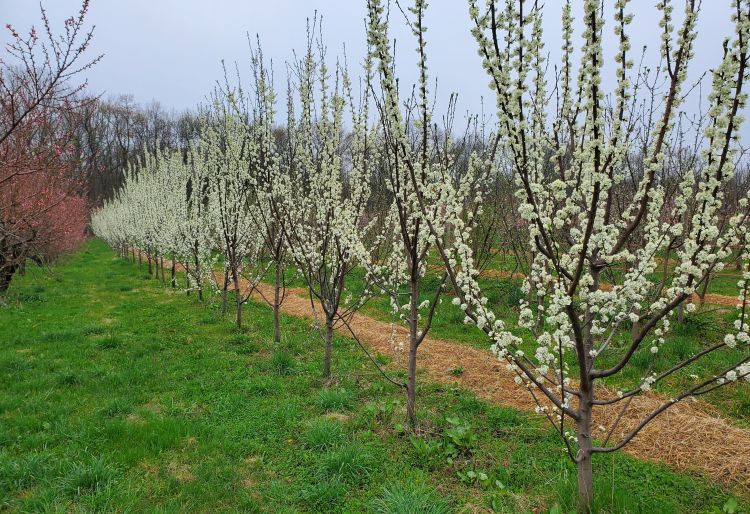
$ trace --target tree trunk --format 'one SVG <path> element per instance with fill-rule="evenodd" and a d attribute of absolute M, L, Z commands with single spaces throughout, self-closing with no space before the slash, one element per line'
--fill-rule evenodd
<path fill-rule="evenodd" d="M 641 330 L 641 326 L 640 321 L 636 321 L 632 323 L 631 332 L 631 337 L 634 341 L 639 335 Z M 632 312 L 640 316 L 640 309 L 637 305 L 633 308 Z"/>
<path fill-rule="evenodd" d="M 709 285 L 711 278 L 710 274 L 709 274 L 704 282 L 699 295 L 700 301 L 699 305 L 702 307 L 705 305 L 705 298 Z"/>
<path fill-rule="evenodd" d="M 226 314 L 228 307 L 228 294 L 229 274 L 229 270 L 225 268 L 224 276 L 224 280 L 222 290 L 222 315 Z"/>
<path fill-rule="evenodd" d="M 234 286 L 235 295 L 236 313 L 236 323 L 238 328 L 242 328 L 242 295 L 241 293 L 239 279 L 236 268 L 232 268 L 232 275 Z"/>
<path fill-rule="evenodd" d="M 189 263 L 187 262 L 185 263 L 185 267 L 186 275 L 185 273 L 186 289 L 185 287 L 186 295 L 189 296 L 190 294 L 190 270 Z"/>
<path fill-rule="evenodd" d="M 410 284 L 410 318 L 409 323 L 410 327 L 409 340 L 409 349 L 407 369 L 408 376 L 407 383 L 407 423 L 411 429 L 416 428 L 417 421 L 416 410 L 416 380 L 417 358 L 418 309 L 419 287 L 417 280 L 413 277 Z"/>
<path fill-rule="evenodd" d="M 174 255 L 172 256 L 171 267 L 171 286 L 172 288 L 176 288 L 176 264 Z"/>
<path fill-rule="evenodd" d="M 162 285 L 165 285 L 166 283 L 165 278 L 164 263 L 164 259 L 163 254 L 160 258 L 161 272 L 161 277 Z"/>
<path fill-rule="evenodd" d="M 593 444 L 591 435 L 592 417 L 592 402 L 593 393 L 591 390 L 585 391 L 581 390 L 581 400 L 579 412 L 581 417 L 577 424 L 578 462 L 577 460 L 578 483 L 578 512 L 582 514 L 589 514 L 594 495 L 593 484 L 592 449 Z"/>
<path fill-rule="evenodd" d="M 280 342 L 280 321 L 279 317 L 280 305 L 281 273 L 280 263 L 276 262 L 275 273 L 274 296 L 273 314 L 274 316 L 274 330 L 273 341 L 277 343 Z"/>
<path fill-rule="evenodd" d="M 200 263 L 197 252 L 194 254 L 196 277 L 197 277 L 196 284 L 198 296 L 199 301 L 203 302 L 203 294 L 202 285 L 200 282 Z"/>
<path fill-rule="evenodd" d="M 417 421 L 416 412 L 416 362 L 417 352 L 416 345 L 412 343 L 412 338 L 410 337 L 408 360 L 407 400 L 406 409 L 407 407 L 407 423 L 412 429 L 416 428 Z"/>
<path fill-rule="evenodd" d="M 325 348 L 324 365 L 323 373 L 325 378 L 330 378 L 331 374 L 331 365 L 332 347 L 333 327 L 334 323 L 333 316 L 327 314 L 326 317 Z"/>
<path fill-rule="evenodd" d="M 141 265 L 142 263 L 142 254 L 140 248 L 138 251 L 138 264 Z"/>
<path fill-rule="evenodd" d="M 149 276 L 151 276 L 153 275 L 153 271 L 152 260 L 150 253 L 148 255 L 147 253 L 148 269 Z"/>
<path fill-rule="evenodd" d="M 678 305 L 677 310 L 677 319 L 679 324 L 685 324 L 685 302 L 683 302 Z"/>
<path fill-rule="evenodd" d="M 7 267 L 0 272 L 0 293 L 4 293 L 8 290 L 14 274 L 17 268 L 16 264 L 11 266 Z"/>

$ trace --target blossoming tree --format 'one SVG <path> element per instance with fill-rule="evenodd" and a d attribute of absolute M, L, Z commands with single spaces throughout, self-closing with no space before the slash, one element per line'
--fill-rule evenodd
<path fill-rule="evenodd" d="M 375 231 L 375 219 L 368 219 L 367 212 L 370 190 L 369 186 L 371 159 L 374 153 L 368 120 L 370 65 L 366 65 L 367 76 L 361 106 L 355 101 L 349 76 L 345 66 L 337 66 L 333 78 L 326 64 L 324 47 L 320 43 L 318 55 L 313 50 L 312 34 L 308 42 L 308 51 L 296 67 L 301 112 L 298 121 L 289 116 L 289 142 L 293 148 L 289 188 L 283 207 L 289 221 L 286 225 L 286 236 L 294 262 L 304 278 L 312 296 L 320 305 L 324 319 L 324 377 L 329 378 L 331 374 L 332 337 L 336 324 L 350 326 L 348 321 L 372 294 L 372 283 L 379 273 L 376 258 L 379 238 Z M 347 136 L 343 125 L 347 108 L 351 114 L 351 135 Z M 365 276 L 355 289 L 348 278 L 359 271 Z M 294 98 L 288 101 L 289 111 L 293 115 Z"/>
<path fill-rule="evenodd" d="M 240 279 L 248 263 L 257 263 L 261 242 L 253 221 L 256 211 L 250 183 L 253 179 L 251 175 L 251 162 L 257 153 L 254 139 L 249 137 L 244 120 L 240 119 L 228 106 L 217 101 L 214 110 L 215 118 L 205 124 L 202 135 L 201 148 L 204 161 L 200 164 L 206 168 L 206 173 L 209 178 L 209 202 L 212 206 L 216 219 L 219 247 L 223 251 L 225 274 L 225 279 L 230 276 L 234 289 L 237 327 L 242 327 L 242 307 L 250 294 L 241 287 Z"/>
<path fill-rule="evenodd" d="M 594 494 L 592 455 L 620 450 L 657 416 L 686 398 L 700 396 L 750 375 L 748 292 L 750 284 L 748 198 L 740 199 L 734 212 L 723 213 L 726 186 L 734 175 L 737 132 L 745 105 L 750 27 L 750 3 L 738 0 L 733 4 L 735 35 L 724 43 L 721 59 L 714 69 L 701 157 L 681 172 L 679 186 L 670 201 L 665 201 L 665 182 L 661 179 L 682 103 L 690 89 L 686 85 L 688 65 L 692 57 L 699 3 L 687 0 L 681 23 L 675 28 L 671 1 L 658 2 L 661 32 L 660 59 L 666 78 L 663 89 L 654 93 L 661 107 L 653 120 L 638 118 L 639 79 L 633 76 L 628 31 L 633 18 L 627 0 L 619 0 L 612 6 L 617 47 L 614 57 L 615 89 L 607 96 L 603 84 L 605 7 L 599 0 L 583 2 L 583 39 L 579 66 L 573 54 L 574 24 L 569 1 L 563 8 L 562 61 L 555 81 L 557 104 L 550 108 L 542 30 L 543 9 L 537 2 L 488 0 L 485 5 L 469 0 L 473 33 L 496 96 L 498 127 L 504 153 L 512 164 L 520 215 L 527 224 L 528 245 L 533 259 L 523 287 L 540 299 L 534 305 L 522 300 L 518 324 L 527 331 L 525 339 L 507 329 L 483 294 L 471 249 L 472 231 L 465 221 L 465 202 L 460 190 L 447 180 L 441 186 L 455 236 L 448 244 L 436 238 L 436 245 L 459 296 L 453 302 L 465 310 L 468 320 L 487 334 L 498 357 L 538 402 L 538 410 L 555 426 L 578 469 L 579 509 L 588 512 Z M 671 318 L 713 272 L 720 270 L 736 245 L 741 247 L 746 270 L 739 286 L 737 319 L 723 338 L 682 359 L 664 350 L 678 343 L 670 338 Z M 634 426 L 622 431 L 617 427 L 634 398 L 684 373 L 698 373 L 693 382 L 649 412 Z M 649 278 L 666 248 L 675 248 L 676 263 L 663 287 Z M 634 154 L 636 126 L 646 142 L 643 174 L 631 176 L 625 162 Z M 639 372 L 641 378 L 613 394 L 600 383 L 628 372 Z M 726 351 L 729 364 L 705 370 L 704 356 Z M 598 439 L 594 430 L 597 411 L 615 412 Z M 429 209 L 431 192 L 412 179 L 421 204 Z M 616 281 L 603 288 L 602 277 L 606 273 Z M 432 233 L 440 234 L 443 227 L 432 225 Z M 636 361 L 648 362 L 640 369 Z"/>
<path fill-rule="evenodd" d="M 252 148 L 249 154 L 249 175 L 246 183 L 250 197 L 251 213 L 243 230 L 256 234 L 256 258 L 246 274 L 252 291 L 272 267 L 274 275 L 274 293 L 272 298 L 266 297 L 260 290 L 256 290 L 261 297 L 273 310 L 274 327 L 273 342 L 281 342 L 280 310 L 286 296 L 286 267 L 288 263 L 288 244 L 285 233 L 288 219 L 283 213 L 283 205 L 287 192 L 289 167 L 283 163 L 284 142 L 280 141 L 275 127 L 276 99 L 271 70 L 267 67 L 258 41 L 256 48 L 251 45 L 252 91 L 248 95 L 240 86 L 228 96 L 233 110 L 243 120 L 246 136 Z"/>
<path fill-rule="evenodd" d="M 26 259 L 31 258 L 41 262 L 72 248 L 84 239 L 87 210 L 83 187 L 74 175 L 78 165 L 72 148 L 74 127 L 66 122 L 85 104 L 80 95 L 86 83 L 74 84 L 76 76 L 93 66 L 100 58 L 86 62 L 85 57 L 94 33 L 86 28 L 89 0 L 83 0 L 78 14 L 65 20 L 64 29 L 60 34 L 55 34 L 45 9 L 41 7 L 42 31 L 32 27 L 27 34 L 20 34 L 10 23 L 6 26 L 10 36 L 0 63 L 0 292 L 7 289 L 14 274 L 24 269 Z"/>
<path fill-rule="evenodd" d="M 447 272 L 443 274 L 436 289 L 428 294 L 422 293 L 430 254 L 438 242 L 447 238 L 446 229 L 453 213 L 447 211 L 444 181 L 456 184 L 456 154 L 452 138 L 452 117 L 447 117 L 444 129 L 440 131 L 433 119 L 430 103 L 426 62 L 425 27 L 422 21 L 426 3 L 418 0 L 410 11 L 413 18 L 409 25 L 418 43 L 418 62 L 419 76 L 416 92 L 404 100 L 400 97 L 389 40 L 388 18 L 381 0 L 368 0 L 368 43 L 377 66 L 377 75 L 380 88 L 376 97 L 382 142 L 381 162 L 386 183 L 391 199 L 389 212 L 384 216 L 384 225 L 390 229 L 392 239 L 385 266 L 390 269 L 386 290 L 390 295 L 393 312 L 408 325 L 407 385 L 407 418 L 412 427 L 416 427 L 416 386 L 417 354 L 429 331 L 448 278 Z M 484 167 L 486 157 L 476 157 L 455 188 L 466 202 L 468 213 L 461 212 L 473 220 L 481 201 L 481 191 L 478 187 L 481 176 L 475 169 Z"/>

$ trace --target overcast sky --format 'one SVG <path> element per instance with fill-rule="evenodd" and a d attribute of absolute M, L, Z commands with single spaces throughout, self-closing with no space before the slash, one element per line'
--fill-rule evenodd
<path fill-rule="evenodd" d="M 145 104 L 155 99 L 168 109 L 183 110 L 202 101 L 221 75 L 221 60 L 237 61 L 247 69 L 248 55 L 246 33 L 260 35 L 265 55 L 273 59 L 277 86 L 284 91 L 284 63 L 292 58 L 292 52 L 304 50 L 306 19 L 316 12 L 323 17 L 323 33 L 331 55 L 339 54 L 345 43 L 352 74 L 357 73 L 354 64 L 362 61 L 365 41 L 365 0 L 92 0 L 89 21 L 96 26 L 92 55 L 103 52 L 106 58 L 87 74 L 92 90 L 110 95 L 132 94 L 137 102 Z M 482 98 L 489 98 L 488 80 L 481 68 L 474 41 L 470 35 L 467 3 L 463 0 L 431 0 L 427 15 L 430 76 L 438 78 L 438 102 L 444 107 L 450 92 L 459 92 L 459 112 L 480 110 Z M 733 30 L 729 18 L 729 0 L 704 0 L 691 77 L 696 78 L 700 71 L 715 66 L 720 58 L 722 39 Z M 648 44 L 650 57 L 658 54 L 659 36 L 654 0 L 632 0 L 630 10 L 636 14 L 632 27 L 633 57 L 638 62 L 641 47 Z M 36 0 L 0 0 L 3 25 L 10 23 L 21 32 L 39 22 L 39 6 Z M 397 41 L 399 71 L 403 81 L 413 83 L 414 44 L 399 12 L 392 14 L 393 36 Z M 559 56 L 561 0 L 546 0 L 544 25 L 546 49 L 554 63 Z M 45 0 L 54 27 L 60 27 L 63 19 L 79 10 L 80 0 Z M 612 43 L 611 15 L 605 30 Z M 675 0 L 677 16 L 681 8 L 681 0 Z M 8 41 L 5 30 L 0 41 Z M 576 11 L 581 1 L 574 1 Z M 750 134 L 746 126 L 742 135 Z M 604 84 L 613 84 L 611 77 Z M 611 66 L 606 72 L 613 75 Z"/>

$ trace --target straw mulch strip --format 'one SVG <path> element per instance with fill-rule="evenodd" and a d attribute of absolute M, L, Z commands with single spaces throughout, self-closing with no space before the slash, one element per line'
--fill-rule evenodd
<path fill-rule="evenodd" d="M 737 297 L 727 295 L 711 294 L 706 294 L 704 299 L 704 303 L 714 305 L 718 305 L 731 307 L 735 307 L 739 303 L 740 303 Z M 697 304 L 700 303 L 700 299 L 699 295 L 694 293 L 692 297 L 692 302 Z"/>

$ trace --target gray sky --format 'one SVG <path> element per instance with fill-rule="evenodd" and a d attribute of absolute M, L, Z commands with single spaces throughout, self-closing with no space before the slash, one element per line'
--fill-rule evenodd
<path fill-rule="evenodd" d="M 237 61 L 247 70 L 248 55 L 246 33 L 259 34 L 266 56 L 274 60 L 277 87 L 284 92 L 284 62 L 291 59 L 293 50 L 304 50 L 306 19 L 316 12 L 323 16 L 324 37 L 331 57 L 340 53 L 345 42 L 352 75 L 356 73 L 355 64 L 363 59 L 365 36 L 365 0 L 92 0 L 89 21 L 97 26 L 92 54 L 106 53 L 104 60 L 87 74 L 92 90 L 109 94 L 132 94 L 139 104 L 157 100 L 166 108 L 179 110 L 191 107 L 202 101 L 221 76 L 220 60 Z M 431 78 L 438 78 L 438 113 L 444 107 L 450 92 L 459 92 L 459 112 L 480 110 L 481 98 L 489 99 L 488 79 L 481 68 L 474 41 L 470 34 L 467 4 L 464 0 L 432 0 L 428 9 L 428 54 Z M 733 30 L 729 20 L 729 0 L 704 0 L 691 76 L 696 79 L 699 71 L 713 67 L 720 59 L 722 39 Z M 636 16 L 632 26 L 633 58 L 637 63 L 642 45 L 648 45 L 651 57 L 658 53 L 659 35 L 654 0 L 632 0 L 630 9 Z M 392 13 L 393 36 L 397 39 L 398 65 L 403 81 L 410 83 L 414 80 L 415 44 L 406 30 L 400 12 Z M 1 24 L 12 23 L 20 32 L 39 22 L 39 8 L 36 0 L 0 0 Z M 559 58 L 561 0 L 547 0 L 545 10 L 545 44 L 553 63 Z M 81 0 L 45 0 L 55 27 L 60 27 L 63 19 L 77 11 Z M 604 85 L 614 84 L 611 65 Z M 605 31 L 613 42 L 611 16 Z M 678 18 L 683 2 L 675 0 L 675 13 Z M 8 41 L 4 30 L 0 42 Z M 742 136 L 750 135 L 746 126 Z"/>

